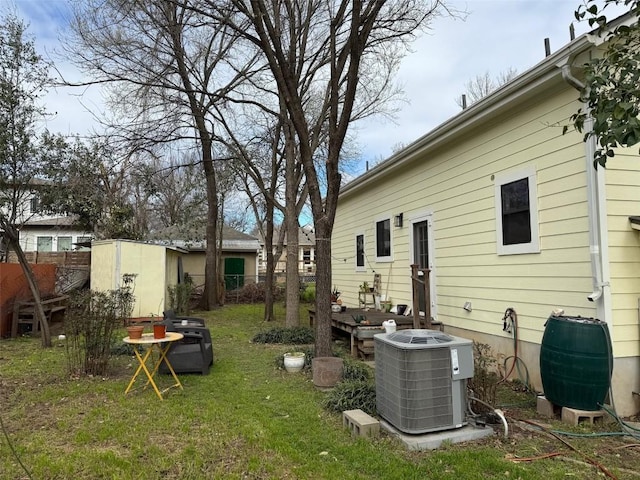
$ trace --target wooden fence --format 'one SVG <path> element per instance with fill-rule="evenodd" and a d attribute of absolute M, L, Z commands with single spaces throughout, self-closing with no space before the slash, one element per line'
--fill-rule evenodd
<path fill-rule="evenodd" d="M 67 252 L 24 252 L 28 262 L 34 264 L 55 264 L 59 266 L 76 267 L 90 266 L 91 262 L 91 252 L 78 252 L 71 251 Z M 9 252 L 8 259 L 8 263 L 17 263 L 18 261 L 15 252 Z"/>

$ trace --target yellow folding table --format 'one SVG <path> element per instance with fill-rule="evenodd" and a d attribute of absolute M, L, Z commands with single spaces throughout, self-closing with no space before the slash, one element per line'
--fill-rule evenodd
<path fill-rule="evenodd" d="M 183 334 L 175 332 L 167 332 L 164 338 L 155 338 L 152 333 L 142 335 L 141 339 L 132 339 L 126 336 L 122 341 L 133 346 L 134 352 L 139 364 L 125 392 L 126 396 L 132 388 L 138 376 L 144 371 L 147 378 L 144 388 L 151 384 L 158 397 L 162 400 L 163 398 L 162 394 L 167 390 L 174 387 L 178 387 L 184 389 L 166 355 L 171 345 L 171 343 L 183 339 Z M 158 387 L 154 379 L 163 361 L 167 367 L 176 383 L 161 391 Z M 159 357 L 150 370 L 147 364 L 154 350 L 159 353 Z M 144 346 L 148 347 L 143 357 L 139 348 Z"/>

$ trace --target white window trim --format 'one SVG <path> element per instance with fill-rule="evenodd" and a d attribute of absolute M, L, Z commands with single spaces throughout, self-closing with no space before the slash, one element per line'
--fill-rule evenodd
<path fill-rule="evenodd" d="M 361 231 L 362 232 L 356 232 L 354 238 L 356 248 L 354 264 L 356 272 L 366 272 L 366 263 L 367 259 L 366 254 L 366 238 L 365 233 Z M 357 258 L 357 237 L 362 235 L 363 239 L 363 246 L 364 263 L 361 267 L 357 263 L 358 259 Z"/>
<path fill-rule="evenodd" d="M 375 258 L 376 262 L 381 263 L 386 263 L 393 262 L 393 220 L 391 215 L 386 215 L 375 219 L 374 224 L 373 230 L 374 234 L 374 244 Z M 389 221 L 390 233 L 390 255 L 378 257 L 377 253 L 378 240 L 377 237 L 377 224 L 383 221 Z"/>
<path fill-rule="evenodd" d="M 497 251 L 497 255 L 508 255 L 538 253 L 540 252 L 539 239 L 539 227 L 537 201 L 537 176 L 535 167 L 531 166 L 523 169 L 496 175 L 494 180 L 494 184 L 496 219 L 496 229 Z M 531 233 L 531 242 L 512 245 L 504 245 L 502 231 L 502 213 L 501 186 L 528 177 L 529 191 L 530 223 Z"/>

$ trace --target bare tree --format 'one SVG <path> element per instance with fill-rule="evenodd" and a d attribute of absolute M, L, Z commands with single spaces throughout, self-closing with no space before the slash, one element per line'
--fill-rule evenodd
<path fill-rule="evenodd" d="M 110 103 L 117 115 L 115 125 L 123 139 L 136 149 L 146 148 L 150 149 L 169 142 L 179 142 L 184 149 L 196 143 L 206 184 L 207 210 L 206 235 L 207 239 L 205 289 L 202 307 L 208 310 L 218 303 L 217 284 L 218 249 L 216 239 L 218 220 L 218 197 L 214 150 L 215 138 L 212 110 L 216 102 L 221 102 L 227 92 L 250 75 L 253 62 L 249 53 L 235 49 L 234 39 L 237 35 L 224 25 L 206 25 L 196 9 L 186 8 L 201 5 L 198 0 L 133 0 L 125 2 L 117 0 L 90 0 L 76 3 L 71 35 L 65 46 L 78 66 L 91 76 L 91 83 L 109 84 L 113 87 Z"/>
<path fill-rule="evenodd" d="M 264 320 L 269 321 L 274 320 L 274 299 L 273 295 L 275 260 L 281 255 L 285 231 L 282 227 L 279 231 L 278 240 L 274 242 L 275 225 L 274 216 L 276 211 L 284 212 L 284 200 L 281 195 L 283 184 L 283 166 L 284 156 L 282 144 L 283 138 L 283 119 L 268 108 L 267 102 L 263 99 L 262 104 L 242 103 L 242 115 L 219 115 L 219 123 L 225 131 L 225 141 L 228 147 L 242 163 L 243 173 L 238 172 L 242 187 L 247 195 L 256 219 L 256 225 L 265 244 L 264 247 L 267 254 L 265 286 L 265 303 Z"/>
<path fill-rule="evenodd" d="M 518 72 L 515 68 L 511 67 L 500 73 L 494 77 L 488 71 L 483 74 L 479 74 L 465 83 L 465 91 L 466 105 L 463 101 L 462 97 L 457 98 L 455 101 L 462 109 L 469 105 L 476 102 L 496 90 L 503 85 L 507 83 L 517 76 Z"/>
<path fill-rule="evenodd" d="M 147 238 L 157 240 L 183 240 L 189 242 L 200 241 L 205 238 L 205 229 L 207 214 L 207 206 L 206 187 L 199 159 L 195 152 L 189 151 L 182 155 L 178 152 L 169 152 L 167 158 L 158 158 L 138 169 L 134 175 L 137 194 L 142 198 L 148 198 L 147 204 L 140 209 L 148 209 Z"/>
<path fill-rule="evenodd" d="M 311 203 L 316 236 L 317 268 L 316 310 L 318 321 L 316 332 L 316 356 L 331 356 L 331 238 L 340 184 L 339 161 L 349 126 L 355 116 L 381 101 L 388 92 L 388 84 L 395 67 L 394 61 L 401 57 L 407 42 L 438 13 L 445 10 L 442 1 L 399 1 L 393 2 L 352 0 L 348 1 L 314 0 L 303 2 L 292 0 L 269 1 L 265 0 L 231 0 L 224 2 L 206 1 L 208 8 L 206 12 L 215 22 L 227 25 L 258 49 L 268 65 L 294 131 Z M 316 168 L 315 153 L 325 133 L 328 147 L 323 168 Z M 307 109 L 312 97 L 318 100 L 319 108 Z M 321 183 L 326 184 L 326 191 L 320 188 Z"/>

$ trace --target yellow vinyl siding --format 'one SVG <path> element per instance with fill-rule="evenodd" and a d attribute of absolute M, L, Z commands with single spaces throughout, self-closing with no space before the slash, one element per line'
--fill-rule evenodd
<path fill-rule="evenodd" d="M 134 295 L 136 299 L 133 313 L 133 317 L 148 317 L 152 315 L 160 315 L 164 309 L 165 294 L 164 290 L 165 268 L 165 247 L 139 243 L 135 242 L 119 241 L 121 248 L 121 274 L 136 274 Z"/>
<path fill-rule="evenodd" d="M 115 242 L 103 241 L 96 241 L 92 243 L 91 260 L 91 289 L 98 291 L 105 291 L 117 288 L 117 281 L 115 277 Z"/>
<path fill-rule="evenodd" d="M 136 318 L 156 315 L 160 316 L 166 307 L 166 286 L 175 284 L 177 277 L 177 259 L 181 254 L 166 247 L 127 240 L 105 240 L 92 243 L 91 287 L 95 290 L 102 291 L 117 289 L 122 285 L 122 276 L 126 274 L 135 274 L 134 285 L 134 294 L 135 300 L 132 317 Z"/>
<path fill-rule="evenodd" d="M 385 213 L 392 216 L 403 211 L 405 227 L 392 229 L 394 258 L 388 294 L 394 303 L 411 304 L 409 273 L 411 219 L 424 212 L 433 212 L 434 259 L 437 290 L 438 319 L 448 325 L 496 335 L 501 335 L 503 313 L 507 307 L 515 308 L 523 322 L 522 327 L 523 340 L 537 342 L 541 339 L 544 322 L 553 308 L 562 307 L 570 314 L 592 316 L 595 308 L 585 298 L 591 291 L 584 152 L 580 134 L 571 132 L 563 136 L 561 126 L 575 109 L 575 93 L 568 87 L 549 91 L 544 101 L 536 100 L 505 113 L 499 122 L 492 122 L 485 130 L 477 130 L 423 156 L 414 155 L 414 161 L 367 186 L 366 192 L 341 198 L 332 241 L 334 282 L 342 292 L 346 303 L 353 306 L 357 303 L 357 285 L 364 280 L 371 282 L 373 271 L 381 273 L 383 287 L 388 281 L 388 267 L 375 263 L 373 219 Z M 536 168 L 541 254 L 497 256 L 496 249 L 495 199 L 493 175 L 519 169 L 532 164 Z M 366 273 L 355 272 L 355 231 L 365 234 Z M 461 309 L 465 301 L 472 301 L 473 311 L 469 313 Z"/>
<path fill-rule="evenodd" d="M 637 148 L 631 149 L 620 149 L 614 158 L 608 161 L 605 173 L 606 186 L 608 239 L 609 245 L 609 261 L 611 281 L 612 313 L 614 326 L 612 336 L 615 345 L 614 352 L 620 357 L 640 355 L 640 330 L 638 304 L 640 297 L 640 232 L 632 229 L 628 217 L 640 214 L 640 163 L 637 155 Z"/>

